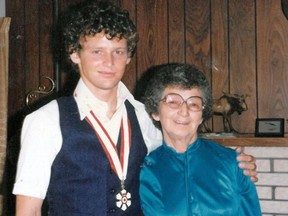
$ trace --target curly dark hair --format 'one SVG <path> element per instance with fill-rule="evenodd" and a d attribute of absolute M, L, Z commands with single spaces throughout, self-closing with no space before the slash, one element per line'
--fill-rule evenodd
<path fill-rule="evenodd" d="M 154 124 L 157 128 L 161 129 L 161 125 L 160 122 L 154 121 L 152 117 L 152 113 L 158 113 L 160 100 L 163 96 L 162 94 L 167 87 L 176 87 L 181 89 L 185 89 L 198 88 L 200 91 L 204 101 L 203 118 L 204 121 L 212 117 L 213 111 L 212 109 L 213 103 L 211 88 L 208 80 L 204 74 L 196 67 L 194 65 L 178 63 L 169 63 L 171 64 L 166 64 L 154 66 L 148 69 L 146 73 L 152 74 L 146 87 L 146 90 L 143 97 L 141 99 L 145 105 L 146 110 L 152 119 Z"/>
<path fill-rule="evenodd" d="M 69 55 L 80 50 L 81 48 L 80 39 L 86 36 L 92 36 L 103 31 L 108 39 L 112 39 L 116 37 L 121 39 L 123 38 L 127 39 L 128 52 L 131 58 L 133 56 L 136 50 L 136 46 L 138 41 L 138 35 L 136 31 L 136 28 L 129 16 L 129 12 L 120 8 L 108 1 L 92 1 L 85 1 L 79 4 L 71 6 L 61 19 L 62 24 L 63 40 L 65 47 L 66 54 Z"/>

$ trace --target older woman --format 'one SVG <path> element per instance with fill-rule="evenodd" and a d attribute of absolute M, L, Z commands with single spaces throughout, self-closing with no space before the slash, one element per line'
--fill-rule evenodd
<path fill-rule="evenodd" d="M 243 172 L 239 167 L 236 159 L 237 153 L 233 150 L 225 147 L 213 141 L 204 139 L 199 137 L 197 131 L 202 122 L 212 117 L 212 98 L 210 86 L 206 77 L 195 66 L 184 64 L 169 64 L 158 67 L 144 95 L 145 108 L 152 118 L 156 126 L 162 130 L 164 140 L 162 145 L 145 158 L 140 178 L 140 191 L 141 203 L 144 214 L 150 216 L 182 216 L 197 215 L 206 216 L 210 215 L 241 216 L 256 216 L 261 215 L 259 202 L 254 183 Z"/>

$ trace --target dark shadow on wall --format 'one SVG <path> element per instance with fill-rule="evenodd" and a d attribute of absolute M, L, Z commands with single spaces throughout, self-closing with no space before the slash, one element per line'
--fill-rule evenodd
<path fill-rule="evenodd" d="M 287 20 L 288 20 L 288 0 L 281 0 L 281 7 L 284 14 Z"/>

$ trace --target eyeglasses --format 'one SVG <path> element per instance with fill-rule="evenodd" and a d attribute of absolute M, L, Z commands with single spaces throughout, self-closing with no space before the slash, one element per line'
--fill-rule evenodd
<path fill-rule="evenodd" d="M 178 109 L 184 104 L 182 103 L 186 103 L 189 110 L 195 112 L 200 111 L 204 109 L 203 100 L 203 98 L 199 96 L 192 96 L 184 100 L 182 96 L 178 94 L 174 93 L 169 93 L 171 94 L 168 94 L 163 98 L 159 101 L 161 101 L 167 104 L 168 106 L 169 107 L 173 109 Z"/>

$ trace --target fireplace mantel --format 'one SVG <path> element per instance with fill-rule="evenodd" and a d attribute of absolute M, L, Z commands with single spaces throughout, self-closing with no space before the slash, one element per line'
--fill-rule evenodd
<path fill-rule="evenodd" d="M 256 146 L 263 147 L 288 147 L 288 135 L 284 137 L 255 137 L 254 134 L 239 134 L 241 135 L 233 136 L 220 136 L 222 135 L 216 136 L 206 136 L 203 138 L 211 139 L 225 146 L 245 146 L 258 147 Z"/>

